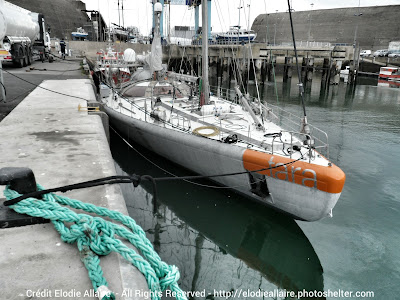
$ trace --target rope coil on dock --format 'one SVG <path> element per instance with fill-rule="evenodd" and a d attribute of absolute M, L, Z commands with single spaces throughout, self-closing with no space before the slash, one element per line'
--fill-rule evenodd
<path fill-rule="evenodd" d="M 177 283 L 180 277 L 178 267 L 169 265 L 162 261 L 147 238 L 142 228 L 131 218 L 119 212 L 51 193 L 43 194 L 43 199 L 27 198 L 9 207 L 19 213 L 51 220 L 55 228 L 60 233 L 62 241 L 72 244 L 76 242 L 81 255 L 81 259 L 87 269 L 94 289 L 101 296 L 100 300 L 108 300 L 115 299 L 115 295 L 107 288 L 108 284 L 101 269 L 99 255 L 106 255 L 112 252 L 117 252 L 132 264 L 145 276 L 153 300 L 161 299 L 160 294 L 168 288 L 175 293 L 177 300 L 187 300 L 186 296 Z M 5 197 L 9 200 L 22 196 L 7 186 L 4 192 Z M 140 251 L 143 257 L 127 246 L 115 236 L 121 237 L 127 240 Z M 65 206 L 91 213 L 95 213 L 101 217 L 96 217 L 90 215 L 77 213 Z M 100 218 L 107 217 L 124 225 L 124 226 Z M 38 184 L 37 187 L 39 191 L 45 189 Z M 66 223 L 75 223 L 69 227 L 66 227 Z"/>

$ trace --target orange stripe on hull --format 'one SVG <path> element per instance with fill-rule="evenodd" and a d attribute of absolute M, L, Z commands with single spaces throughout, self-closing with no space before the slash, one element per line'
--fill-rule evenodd
<path fill-rule="evenodd" d="M 341 193 L 345 182 L 345 174 L 340 168 L 332 164 L 332 166 L 322 166 L 300 161 L 295 162 L 295 163 L 269 170 L 257 172 L 274 178 L 291 182 L 330 193 Z M 275 167 L 280 164 L 285 164 L 294 160 L 283 157 L 252 150 L 245 150 L 243 157 L 243 164 L 245 169 L 249 171 L 253 171 L 271 167 Z"/>

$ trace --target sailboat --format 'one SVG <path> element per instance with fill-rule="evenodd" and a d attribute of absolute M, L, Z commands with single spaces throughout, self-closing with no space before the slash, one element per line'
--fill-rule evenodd
<path fill-rule="evenodd" d="M 345 173 L 329 160 L 329 147 L 326 133 L 309 124 L 306 117 L 298 118 L 285 112 L 277 107 L 263 103 L 258 99 L 251 99 L 236 87 L 236 101 L 230 101 L 211 94 L 208 82 L 208 60 L 203 59 L 202 78 L 188 75 L 164 71 L 161 60 L 162 52 L 159 26 L 162 7 L 161 3 L 156 3 L 154 9 L 157 19 L 154 38 L 149 62 L 151 74 L 148 79 L 135 81 L 116 89 L 111 89 L 109 96 L 102 98 L 104 110 L 109 116 L 111 125 L 123 135 L 163 157 L 201 175 L 210 176 L 211 180 L 245 195 L 244 201 L 254 200 L 288 214 L 299 220 L 315 221 L 332 214 L 332 210 L 341 195 L 345 180 Z M 207 4 L 202 7 L 203 26 L 207 29 Z M 208 44 L 203 42 L 202 53 L 203 58 L 208 57 Z M 203 41 L 208 41 L 207 30 L 203 30 Z"/>

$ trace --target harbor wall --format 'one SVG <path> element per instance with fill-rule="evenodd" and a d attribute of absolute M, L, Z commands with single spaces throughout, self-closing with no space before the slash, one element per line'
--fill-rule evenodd
<path fill-rule="evenodd" d="M 101 50 L 106 50 L 108 46 L 107 42 L 80 41 L 69 41 L 69 48 L 75 53 L 86 56 L 94 58 L 97 56 L 96 53 Z M 122 52 L 127 48 L 131 48 L 135 50 L 136 54 L 142 54 L 143 52 L 147 53 L 151 48 L 151 44 L 147 44 L 117 43 L 113 43 L 115 47 L 115 50 Z"/>
<path fill-rule="evenodd" d="M 388 48 L 389 42 L 400 40 L 400 25 L 399 21 L 400 9 L 400 5 L 390 5 L 388 6 L 358 7 L 305 11 L 294 11 L 292 14 L 296 42 L 307 41 L 333 43 L 346 43 L 352 45 L 355 39 L 362 49 L 368 49 L 375 50 Z M 257 41 L 272 44 L 292 43 L 292 37 L 288 12 L 277 12 L 279 13 L 261 14 L 253 21 L 252 30 L 257 32 Z"/>

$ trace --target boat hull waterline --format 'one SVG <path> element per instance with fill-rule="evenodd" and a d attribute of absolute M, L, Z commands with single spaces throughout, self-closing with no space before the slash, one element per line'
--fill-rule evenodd
<path fill-rule="evenodd" d="M 289 214 L 298 219 L 308 221 L 315 221 L 329 215 L 339 198 L 345 182 L 345 173 L 335 165 L 323 166 L 300 161 L 292 163 L 292 159 L 255 150 L 247 149 L 235 145 L 223 143 L 200 136 L 174 130 L 149 123 L 125 115 L 105 105 L 104 110 L 109 116 L 111 125 L 126 137 L 161 156 L 194 172 L 205 176 L 210 175 L 261 170 L 271 167 L 281 167 L 257 172 L 265 176 L 265 181 L 269 192 L 269 196 L 260 196 L 251 191 L 254 189 L 247 173 L 239 175 L 213 178 L 213 181 L 217 182 L 251 198 Z M 291 164 L 283 166 L 286 162 Z"/>

